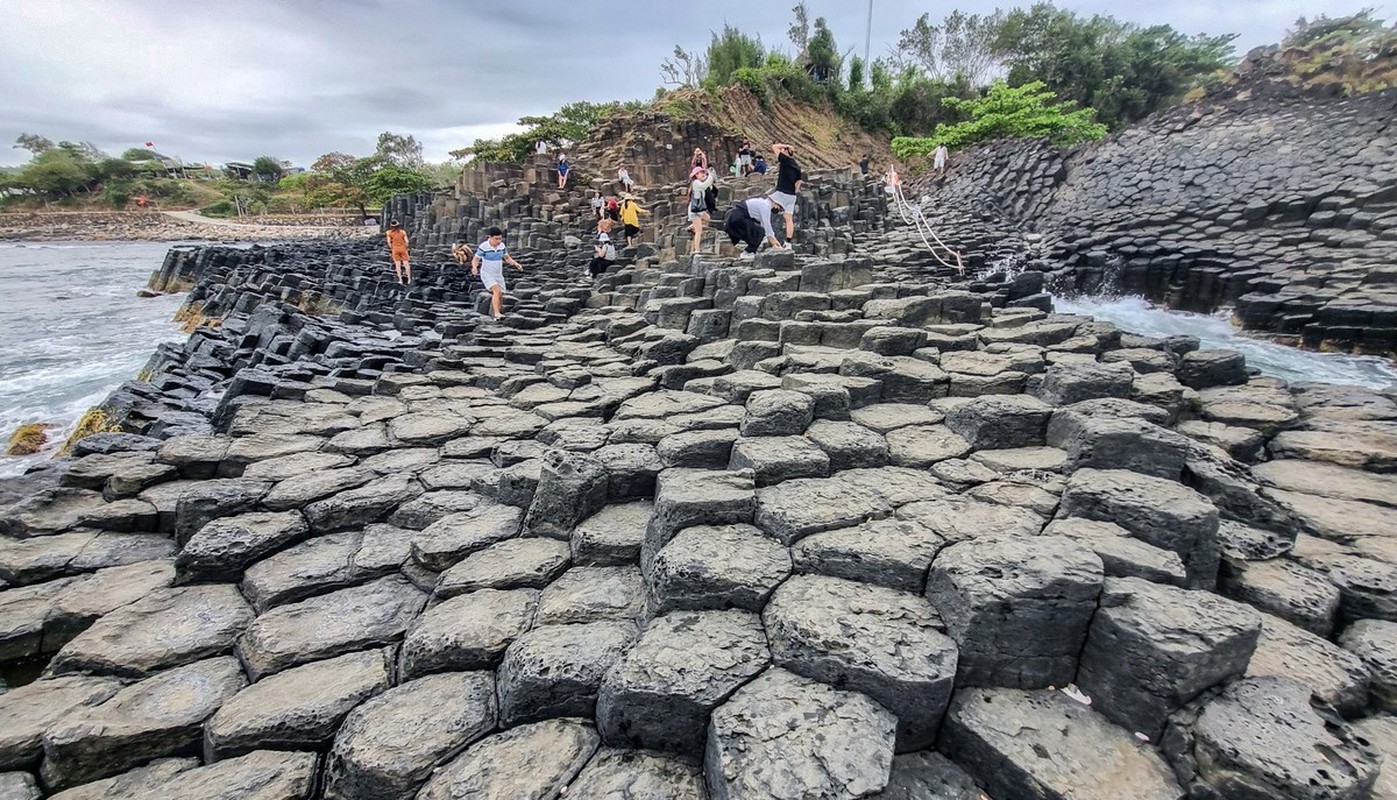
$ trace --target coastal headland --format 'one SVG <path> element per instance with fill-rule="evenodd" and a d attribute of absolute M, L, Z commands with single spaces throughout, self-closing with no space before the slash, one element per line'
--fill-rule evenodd
<path fill-rule="evenodd" d="M 162 348 L 98 409 L 68 457 L 24 478 L 23 494 L 0 519 L 0 797 L 355 798 L 571 797 L 760 798 L 1369 798 L 1392 792 L 1397 720 L 1397 397 L 1388 392 L 1259 377 L 1234 351 L 1202 349 L 1193 337 L 1146 338 L 1087 317 L 1054 313 L 1047 281 L 1089 281 L 1111 259 L 1185 294 L 1208 269 L 1291 303 L 1298 267 L 1284 259 L 1267 284 L 1260 259 L 1300 229 L 1321 256 L 1305 263 L 1316 341 L 1390 352 L 1386 316 L 1344 327 L 1324 310 L 1340 300 L 1390 308 L 1384 282 L 1351 281 L 1338 230 L 1364 236 L 1363 258 L 1391 247 L 1387 196 L 1334 190 L 1290 208 L 1268 198 L 1299 192 L 1314 170 L 1276 170 L 1241 237 L 1211 209 L 1197 238 L 1144 206 L 1192 207 L 1210 188 L 1156 202 L 1143 158 L 1090 245 L 1063 233 L 1089 223 L 1060 209 L 1094 207 L 1117 173 L 1091 171 L 1118 147 L 1155 153 L 1163 129 L 1145 128 L 1066 155 L 1022 144 L 963 156 L 946 182 L 911 183 L 911 208 L 847 164 L 809 164 L 793 247 L 742 260 L 723 236 L 690 253 L 679 163 L 646 163 L 644 233 L 595 281 L 587 277 L 588 198 L 553 187 L 547 161 L 465 173 L 452 193 L 396 197 L 383 212 L 408 226 L 415 282 L 396 283 L 381 238 L 174 249 L 150 280 L 152 291 L 188 291 L 189 340 Z M 446 249 L 499 223 L 524 272 L 510 272 L 504 319 Z M 917 213 L 963 255 L 967 275 L 929 260 Z M 646 153 L 687 155 L 681 131 L 652 127 Z M 733 177 L 719 183 L 722 209 L 770 186 Z M 1223 138 L 1248 130 L 1223 111 L 1194 123 Z M 1157 252 L 1122 239 L 1133 220 L 1149 225 Z M 577 169 L 601 177 L 604 156 L 582 145 Z M 1167 256 L 1206 246 L 1193 262 Z"/>

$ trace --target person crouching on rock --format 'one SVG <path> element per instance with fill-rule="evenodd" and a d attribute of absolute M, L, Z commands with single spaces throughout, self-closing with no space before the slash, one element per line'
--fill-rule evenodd
<path fill-rule="evenodd" d="M 783 213 L 784 209 L 776 198 L 768 196 L 739 201 L 727 212 L 724 222 L 724 229 L 734 246 L 743 241 L 747 249 L 738 257 L 745 259 L 754 258 L 764 237 L 773 249 L 782 249 L 772 227 L 772 213 Z"/>
<path fill-rule="evenodd" d="M 589 264 L 589 273 L 594 280 L 616 262 L 616 255 L 615 247 L 609 235 L 614 223 L 608 219 L 598 221 L 597 229 L 598 233 L 594 246 L 594 255 Z"/>
<path fill-rule="evenodd" d="M 690 253 L 697 254 L 700 250 L 704 226 L 711 218 L 707 202 L 707 191 L 713 187 L 716 176 L 713 172 L 702 167 L 695 167 L 691 172 L 690 178 L 689 199 L 687 218 L 690 222 L 689 229 L 694 234 Z"/>
<path fill-rule="evenodd" d="M 492 319 L 499 320 L 503 315 L 502 307 L 503 293 L 506 289 L 503 273 L 503 266 L 506 262 L 521 272 L 524 268 L 509 253 L 503 242 L 503 232 L 497 227 L 491 227 L 486 232 L 488 238 L 477 246 L 472 262 L 472 275 L 480 276 L 485 288 L 491 292 Z"/>
<path fill-rule="evenodd" d="M 452 255 L 458 265 L 465 266 L 471 255 L 469 248 L 464 238 L 458 238 L 452 247 Z"/>
<path fill-rule="evenodd" d="M 564 153 L 559 155 L 557 164 L 558 184 L 558 189 L 566 189 L 569 174 L 570 166 L 567 155 Z"/>
<path fill-rule="evenodd" d="M 412 279 L 407 235 L 396 220 L 392 220 L 385 235 L 387 243 L 390 249 L 390 255 L 396 272 L 398 283 L 403 284 L 411 283 Z"/>

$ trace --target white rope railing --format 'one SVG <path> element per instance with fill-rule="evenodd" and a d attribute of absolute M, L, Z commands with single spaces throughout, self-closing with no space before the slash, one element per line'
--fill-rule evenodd
<path fill-rule="evenodd" d="M 943 266 L 956 270 L 958 274 L 963 276 L 965 272 L 962 255 L 943 241 L 936 233 L 920 208 L 911 204 L 904 195 L 901 184 L 895 173 L 890 173 L 884 189 L 892 195 L 904 223 L 914 225 L 924 245 L 935 259 Z M 955 263 L 951 263 L 938 252 L 938 247 L 953 259 Z"/>

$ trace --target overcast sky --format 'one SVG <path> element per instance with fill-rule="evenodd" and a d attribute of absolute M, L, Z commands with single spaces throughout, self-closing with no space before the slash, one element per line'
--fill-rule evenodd
<path fill-rule="evenodd" d="M 509 131 L 521 115 L 546 114 L 573 100 L 649 99 L 660 82 L 658 66 L 676 44 L 698 51 L 726 21 L 757 35 L 769 46 L 790 48 L 785 34 L 795 0 L 594 3 L 527 0 L 108 0 L 0 0 L 0 14 L 7 32 L 0 40 L 0 140 L 9 143 L 22 132 L 90 142 L 114 154 L 151 140 L 159 151 L 193 161 L 249 160 L 264 153 L 305 165 L 331 150 L 367 155 L 381 130 L 416 135 L 431 160 L 444 160 L 448 150 Z M 1296 17 L 1350 13 L 1365 4 L 1317 0 L 1075 0 L 1056 4 L 1084 14 L 1105 13 L 1141 24 L 1169 24 L 1186 33 L 1238 33 L 1238 54 L 1254 46 L 1276 42 Z M 871 50 L 878 57 L 924 12 L 939 21 L 958 3 L 873 0 Z M 825 16 L 841 48 L 862 53 L 869 5 L 863 0 L 809 0 L 810 17 Z M 26 152 L 0 146 L 0 164 L 23 163 Z M 1370 2 L 1389 20 L 1397 1 Z M 961 7 L 984 9 L 987 4 L 960 2 Z"/>

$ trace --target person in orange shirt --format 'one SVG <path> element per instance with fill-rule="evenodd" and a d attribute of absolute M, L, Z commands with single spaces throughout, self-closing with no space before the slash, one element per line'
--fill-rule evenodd
<path fill-rule="evenodd" d="M 397 220 L 392 220 L 386 233 L 386 238 L 399 284 L 411 283 L 412 278 L 407 236 L 405 231 L 401 228 Z"/>

